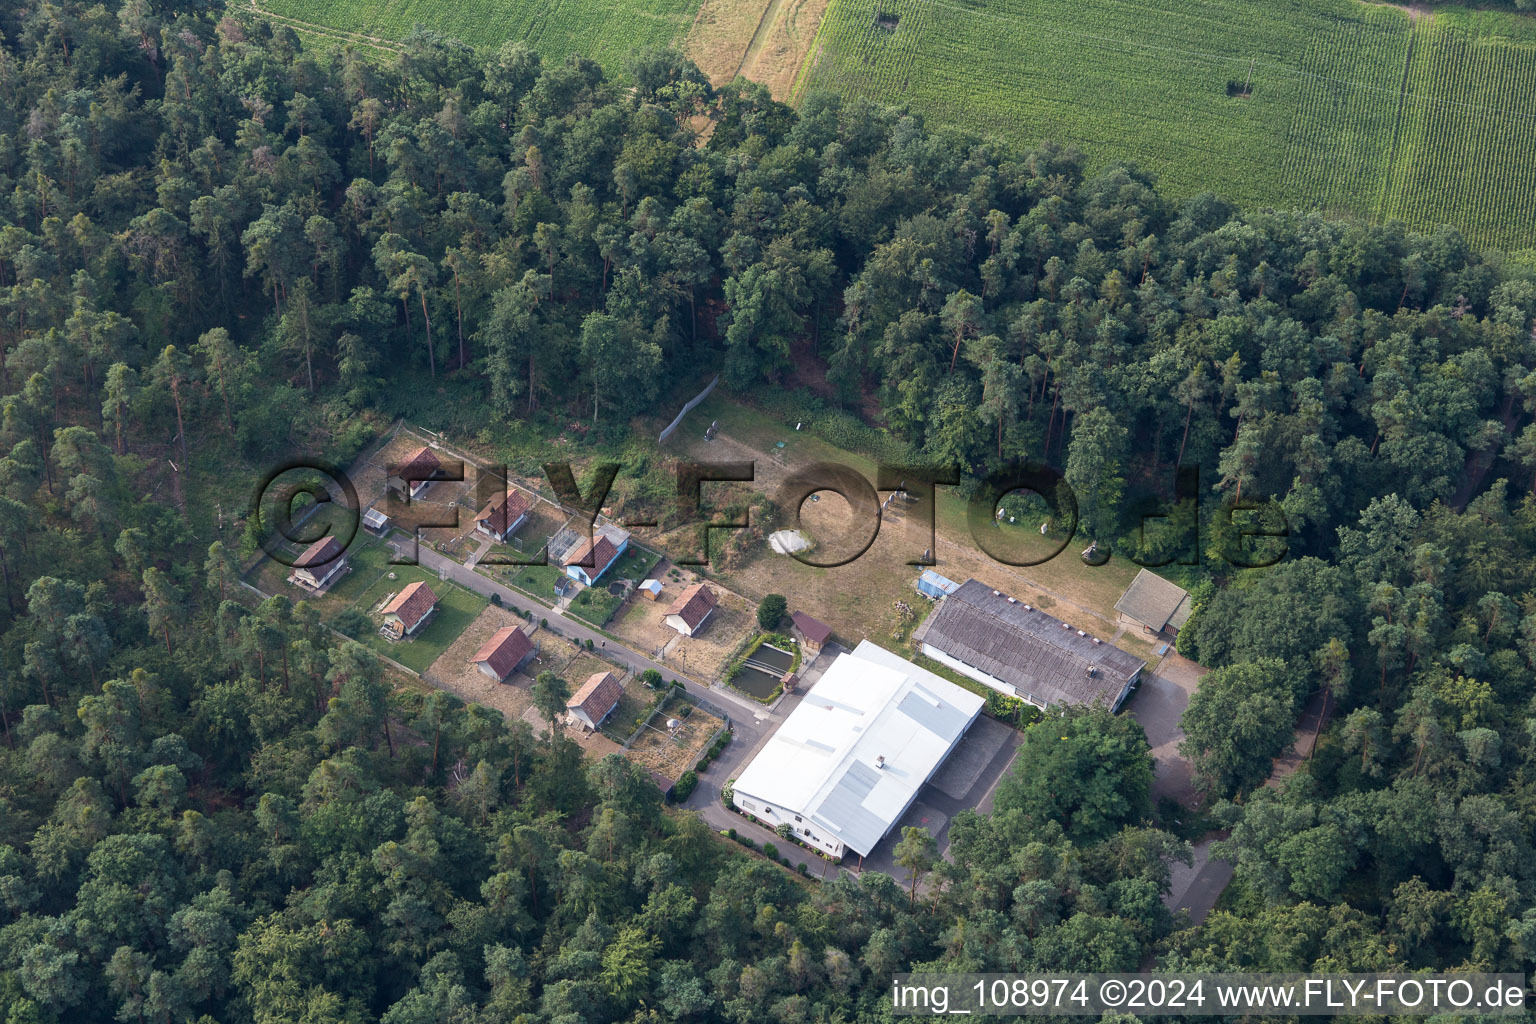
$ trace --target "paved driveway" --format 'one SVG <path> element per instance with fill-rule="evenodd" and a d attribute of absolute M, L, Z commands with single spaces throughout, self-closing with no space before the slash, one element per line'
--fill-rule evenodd
<path fill-rule="evenodd" d="M 894 864 L 894 850 L 904 827 L 925 827 L 934 836 L 941 856 L 948 848 L 947 832 L 953 817 L 963 809 L 974 808 L 985 814 L 990 810 L 996 784 L 1012 762 L 1023 735 L 1019 731 L 985 716 L 978 718 L 945 763 L 918 792 L 913 804 L 863 862 L 863 870 L 877 870 L 889 874 L 905 887 L 910 881 L 908 873 Z M 858 867 L 859 861 L 856 854 L 845 860 L 845 866 Z"/>
<path fill-rule="evenodd" d="M 1145 674 L 1123 709 L 1143 726 L 1155 760 L 1155 773 L 1152 789 L 1153 800 L 1169 798 L 1190 807 L 1195 799 L 1190 763 L 1178 753 L 1178 745 L 1185 737 L 1179 721 L 1205 669 L 1171 651 L 1158 666 L 1156 673 Z"/>

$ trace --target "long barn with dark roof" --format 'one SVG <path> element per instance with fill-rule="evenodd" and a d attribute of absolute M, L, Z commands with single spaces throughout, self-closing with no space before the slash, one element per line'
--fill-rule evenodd
<path fill-rule="evenodd" d="M 914 636 L 924 654 L 1008 696 L 1015 696 L 1039 707 L 1100 704 L 1116 712 L 1139 680 L 1146 661 L 972 578 L 942 600 Z"/>

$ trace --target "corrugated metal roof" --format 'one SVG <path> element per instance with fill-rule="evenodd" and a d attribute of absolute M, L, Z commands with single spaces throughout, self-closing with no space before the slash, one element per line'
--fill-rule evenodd
<path fill-rule="evenodd" d="M 951 594 L 958 590 L 960 585 L 932 570 L 924 570 L 920 575 L 920 582 L 939 592 L 946 594 Z"/>
<path fill-rule="evenodd" d="M 1185 590 L 1147 569 L 1143 568 L 1114 606 L 1116 610 L 1134 620 L 1150 627 L 1155 631 L 1160 631 L 1171 622 L 1177 628 L 1181 628 L 1189 614 L 1188 594 Z"/>
<path fill-rule="evenodd" d="M 970 579 L 937 608 L 919 632 L 919 639 L 944 653 L 1049 704 L 1111 704 L 1146 662 L 1111 644 L 1082 633 L 1065 622 Z"/>

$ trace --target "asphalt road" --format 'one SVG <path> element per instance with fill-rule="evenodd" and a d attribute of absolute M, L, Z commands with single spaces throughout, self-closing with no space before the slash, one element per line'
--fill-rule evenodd
<path fill-rule="evenodd" d="M 814 873 L 823 873 L 826 863 L 721 805 L 720 790 L 762 746 L 842 648 L 830 644 L 803 674 L 799 691 L 782 699 L 772 710 L 722 688 L 711 686 L 693 679 L 673 665 L 657 662 L 557 609 L 500 584 L 423 545 L 416 554 L 422 567 L 486 597 L 497 596 L 502 606 L 519 612 L 530 611 L 547 620 L 552 630 L 576 641 L 590 640 L 603 656 L 638 673 L 652 668 L 682 684 L 687 692 L 721 707 L 730 716 L 733 738 L 723 752 L 699 777 L 697 788 L 681 806 L 699 813 L 711 827 L 720 830 L 732 828 L 759 843 L 774 842 L 786 856 L 808 860 Z M 1167 899 L 1171 908 L 1188 910 L 1195 923 L 1204 918 L 1231 877 L 1231 866 L 1209 857 L 1207 841 L 1197 845 L 1194 867 L 1175 866 L 1174 890 Z M 930 826 L 943 818 L 938 830 L 941 837 L 953 813 L 963 806 L 977 806 L 975 787 L 960 800 L 929 783 L 908 816 L 930 814 Z M 1015 732 L 1003 748 L 985 744 L 986 759 L 969 782 L 985 782 L 987 789 L 978 806 L 983 813 L 989 812 L 992 788 L 1011 760 L 1019 739 Z M 877 847 L 870 866 L 903 875 Z M 407 553 L 409 543 L 395 536 L 388 542 L 398 556 Z"/>
<path fill-rule="evenodd" d="M 799 699 L 793 695 L 780 703 L 774 714 L 763 706 L 720 687 L 714 687 L 695 680 L 674 665 L 657 662 L 580 621 L 525 594 L 506 587 L 423 545 L 415 556 L 422 567 L 486 597 L 498 596 L 501 606 L 519 612 L 530 611 L 549 622 L 547 628 L 574 641 L 591 641 L 596 652 L 636 673 L 652 668 L 683 685 L 688 693 L 721 707 L 729 715 L 734 736 L 732 741 L 706 774 L 713 782 L 713 805 L 734 821 L 746 821 L 718 806 L 719 783 L 732 776 L 744 757 L 772 733 L 777 719 L 788 713 Z M 394 537 L 388 542 L 398 557 L 409 553 L 409 541 Z M 700 785 L 684 806 L 692 807 L 709 786 L 701 776 Z"/>

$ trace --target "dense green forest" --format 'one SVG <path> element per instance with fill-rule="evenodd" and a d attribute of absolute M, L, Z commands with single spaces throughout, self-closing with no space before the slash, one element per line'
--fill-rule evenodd
<path fill-rule="evenodd" d="M 1211 196 L 1174 204 L 1133 167 L 1087 177 L 1072 151 L 1017 153 L 928 127 L 914 115 L 813 94 L 793 111 L 746 83 L 716 92 L 673 54 L 648 54 L 611 73 L 580 59 L 549 67 L 520 45 L 486 53 L 419 32 L 390 63 L 304 51 L 291 32 L 209 7 L 130 0 L 116 11 L 70 0 L 0 10 L 0 342 L 4 349 L 0 484 L 0 1022 L 878 1021 L 891 971 L 925 964 L 966 970 L 1197 968 L 1515 967 L 1536 957 L 1536 502 L 1536 277 L 1458 237 L 1231 207 Z M 596 439 L 624 437 L 630 418 L 717 367 L 731 388 L 807 408 L 859 436 L 873 423 L 903 455 L 965 466 L 968 484 L 1020 454 L 1063 468 L 1093 537 L 1188 561 L 1200 607 L 1180 646 L 1213 668 L 1189 710 L 1190 749 L 1240 870 L 1229 907 L 1180 932 L 1160 901 L 1185 842 L 1147 806 L 1146 740 L 1132 721 L 1086 713 L 1030 731 L 993 815 L 960 814 L 922 892 L 875 873 L 810 883 L 722 842 L 619 757 L 584 765 L 576 745 L 447 697 L 392 687 L 374 657 L 283 598 L 252 606 L 239 589 L 240 535 L 210 543 L 211 517 L 186 495 L 205 480 L 307 447 L 345 455 L 368 437 L 370 415 L 406 413 L 450 432 L 578 423 Z M 1275 501 L 1291 526 L 1291 557 L 1263 573 L 1232 570 L 1218 498 Z M 1183 463 L 1200 465 L 1207 548 L 1184 552 L 1173 530 L 1139 539 L 1132 497 L 1168 494 Z M 1322 690 L 1326 718 L 1316 756 L 1284 787 L 1254 791 L 1308 696 Z"/>

